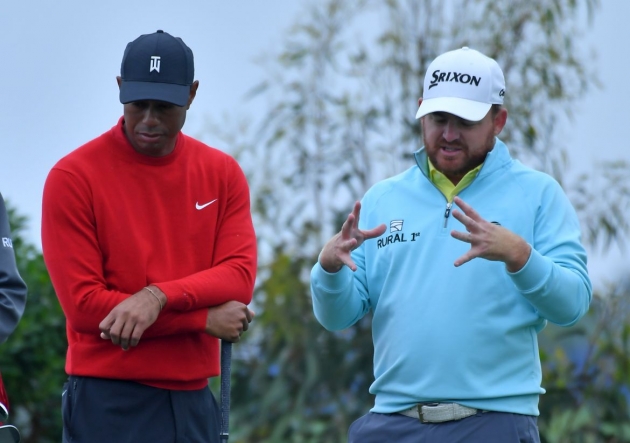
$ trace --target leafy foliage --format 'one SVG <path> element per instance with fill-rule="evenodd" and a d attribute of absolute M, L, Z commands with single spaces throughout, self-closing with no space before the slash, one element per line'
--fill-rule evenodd
<path fill-rule="evenodd" d="M 541 399 L 541 412 L 540 429 L 546 443 L 591 443 L 606 442 L 613 443 L 630 441 L 630 325 L 628 321 L 630 314 L 630 279 L 610 288 L 606 295 L 597 295 L 587 316 L 576 328 L 564 329 L 552 326 L 547 328 L 541 338 L 541 355 L 544 367 L 544 379 L 547 392 Z"/>
<path fill-rule="evenodd" d="M 630 212 L 630 185 L 627 180 L 630 164 L 621 160 L 616 160 L 594 165 L 592 175 L 581 174 L 569 189 L 569 193 L 580 217 L 585 239 L 589 244 L 607 249 L 613 243 L 618 244 L 623 251 L 627 234 L 630 230 L 630 222 L 628 216 Z M 612 192 L 602 192 L 602 190 L 612 190 Z"/>
<path fill-rule="evenodd" d="M 353 329 L 333 334 L 323 330 L 313 317 L 310 305 L 309 290 L 301 273 L 310 263 L 280 255 L 270 270 L 270 277 L 257 290 L 262 312 L 256 319 L 258 333 L 247 340 L 249 358 L 238 360 L 233 376 L 234 423 L 238 424 L 233 431 L 236 441 L 253 442 L 261 441 L 294 442 L 344 441 L 350 418 L 362 414 L 364 408 L 371 400 L 368 390 L 371 379 L 371 354 L 362 351 L 371 346 L 370 321 L 366 319 Z"/>

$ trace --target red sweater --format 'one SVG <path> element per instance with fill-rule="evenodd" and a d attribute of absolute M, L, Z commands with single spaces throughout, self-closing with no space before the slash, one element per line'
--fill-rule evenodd
<path fill-rule="evenodd" d="M 67 320 L 68 347 L 66 372 L 71 375 L 130 380 L 167 389 L 199 389 L 207 385 L 207 377 L 219 375 L 219 340 L 204 333 L 208 308 L 234 299 L 246 304 L 251 301 L 256 269 L 256 240 L 251 217 L 248 185 L 241 169 L 233 158 L 181 133 L 171 154 L 155 158 L 136 153 L 125 137 L 121 119 L 114 128 L 64 157 L 50 171 L 44 187 L 42 221 L 42 242 L 44 259 Z M 145 331 L 138 346 L 125 351 L 100 337 L 99 324 L 112 309 L 123 300 L 150 284 L 156 285 L 166 294 L 168 301 L 155 323 Z"/>

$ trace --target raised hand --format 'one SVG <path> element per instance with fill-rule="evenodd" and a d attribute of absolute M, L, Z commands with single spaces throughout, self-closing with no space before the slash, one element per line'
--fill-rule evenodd
<path fill-rule="evenodd" d="M 484 219 L 469 205 L 459 197 L 455 197 L 454 201 L 463 213 L 457 210 L 453 211 L 453 216 L 465 226 L 467 232 L 452 231 L 451 236 L 463 242 L 470 243 L 471 247 L 469 251 L 460 257 L 454 262 L 454 266 L 459 266 L 475 258 L 480 257 L 488 260 L 504 262 L 509 272 L 515 272 L 521 269 L 527 261 L 531 252 L 531 247 L 521 237 L 501 226 L 489 222 Z"/>
<path fill-rule="evenodd" d="M 345 265 L 349 267 L 352 271 L 356 271 L 357 267 L 351 258 L 350 252 L 360 246 L 365 240 L 377 237 L 383 234 L 387 227 L 383 224 L 368 230 L 360 230 L 358 227 L 361 205 L 357 200 L 354 205 L 352 212 L 349 214 L 340 231 L 327 242 L 320 255 L 319 261 L 322 268 L 328 272 L 333 273 L 337 272 Z"/>

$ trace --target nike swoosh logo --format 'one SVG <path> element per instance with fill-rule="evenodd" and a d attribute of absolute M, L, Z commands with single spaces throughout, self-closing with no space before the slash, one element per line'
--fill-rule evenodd
<path fill-rule="evenodd" d="M 196 205 L 196 209 L 199 210 L 203 209 L 208 206 L 217 201 L 217 199 L 215 199 L 205 204 L 201 205 L 197 202 Z"/>

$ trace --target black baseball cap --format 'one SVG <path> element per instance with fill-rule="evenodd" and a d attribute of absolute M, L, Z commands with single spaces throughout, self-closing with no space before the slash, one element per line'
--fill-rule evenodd
<path fill-rule="evenodd" d="M 194 62 L 192 50 L 183 42 L 181 38 L 175 37 L 159 29 L 156 33 L 142 35 L 127 45 L 123 57 L 121 68 L 120 102 L 124 104 L 135 101 L 146 100 L 158 100 L 174 104 L 178 106 L 187 106 L 191 86 L 194 80 Z"/>

